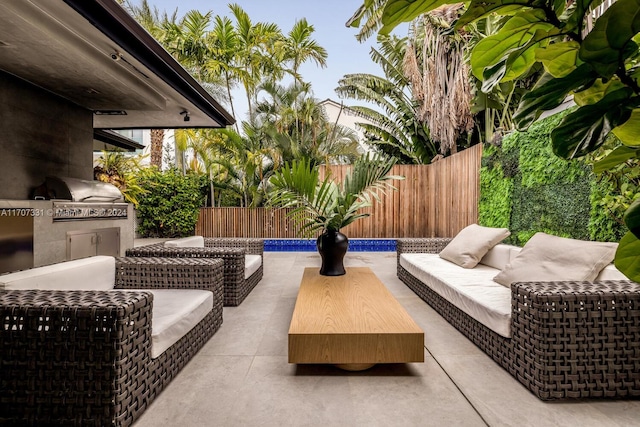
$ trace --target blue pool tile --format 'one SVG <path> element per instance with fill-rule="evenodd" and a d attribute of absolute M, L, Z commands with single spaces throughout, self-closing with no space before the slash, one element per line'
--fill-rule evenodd
<path fill-rule="evenodd" d="M 316 239 L 264 239 L 265 243 L 264 250 L 267 252 L 317 252 Z M 356 252 L 396 252 L 396 239 L 349 239 L 349 251 Z"/>

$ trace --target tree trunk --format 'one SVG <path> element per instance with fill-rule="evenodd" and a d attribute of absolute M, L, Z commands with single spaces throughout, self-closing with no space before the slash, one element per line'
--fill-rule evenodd
<path fill-rule="evenodd" d="M 150 163 L 153 166 L 157 166 L 161 171 L 162 167 L 162 158 L 164 135 L 164 129 L 151 129 L 150 136 L 151 136 Z"/>

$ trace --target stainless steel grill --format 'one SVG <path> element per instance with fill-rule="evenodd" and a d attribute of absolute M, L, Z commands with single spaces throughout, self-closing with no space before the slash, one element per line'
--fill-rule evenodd
<path fill-rule="evenodd" d="M 93 203 L 124 202 L 123 196 L 119 189 L 113 185 L 105 182 L 84 180 L 66 177 L 47 177 L 44 184 L 36 190 L 35 198 L 40 199 L 67 200 L 75 202 Z"/>

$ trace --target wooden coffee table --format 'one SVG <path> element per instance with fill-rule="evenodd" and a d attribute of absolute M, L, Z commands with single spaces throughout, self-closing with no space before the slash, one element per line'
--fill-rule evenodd
<path fill-rule="evenodd" d="M 288 363 L 307 364 L 335 364 L 344 369 L 355 370 L 366 369 L 378 363 L 424 362 L 424 333 L 392 295 L 368 267 L 347 268 L 345 275 L 332 277 L 319 275 L 318 268 L 305 268 L 288 334 Z"/>

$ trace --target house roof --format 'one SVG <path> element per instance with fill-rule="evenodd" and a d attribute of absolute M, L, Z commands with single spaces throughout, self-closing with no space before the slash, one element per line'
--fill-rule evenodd
<path fill-rule="evenodd" d="M 21 0 L 0 3 L 0 69 L 69 100 L 94 112 L 94 127 L 103 129 L 122 128 L 173 128 L 222 127 L 235 123 L 234 118 L 141 26 L 114 0 Z"/>

